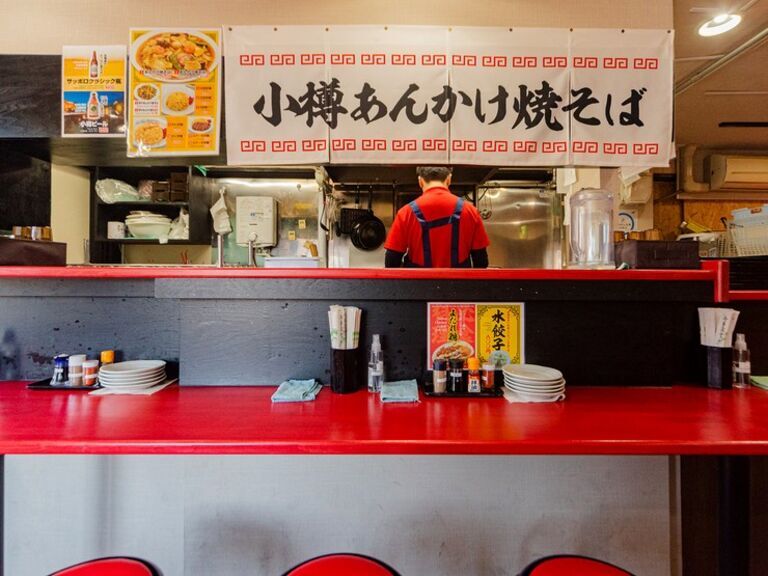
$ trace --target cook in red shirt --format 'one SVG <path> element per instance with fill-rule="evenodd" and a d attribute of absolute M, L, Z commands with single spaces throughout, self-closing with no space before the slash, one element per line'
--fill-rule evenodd
<path fill-rule="evenodd" d="M 470 268 L 486 268 L 488 264 L 487 249 L 489 242 L 480 214 L 472 204 L 450 193 L 451 171 L 450 167 L 418 167 L 417 172 L 419 185 L 423 193 L 419 198 L 399 210 L 384 246 L 386 250 L 385 267 Z"/>

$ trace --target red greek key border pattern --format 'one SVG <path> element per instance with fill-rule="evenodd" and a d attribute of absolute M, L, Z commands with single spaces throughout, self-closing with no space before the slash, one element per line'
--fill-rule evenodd
<path fill-rule="evenodd" d="M 565 141 L 543 141 L 541 149 L 543 153 L 562 153 L 567 152 L 568 148 L 568 143 Z"/>
<path fill-rule="evenodd" d="M 572 141 L 572 151 L 575 153 L 582 153 L 593 154 L 597 153 L 599 149 L 598 142 L 594 141 Z"/>
<path fill-rule="evenodd" d="M 304 53 L 300 55 L 300 65 L 324 65 L 326 62 L 326 55 L 323 53 Z"/>
<path fill-rule="evenodd" d="M 391 64 L 395 66 L 416 66 L 416 54 L 391 54 Z"/>
<path fill-rule="evenodd" d="M 384 139 L 362 139 L 361 144 L 361 149 L 364 151 L 385 151 L 387 148 L 387 141 Z"/>
<path fill-rule="evenodd" d="M 507 140 L 484 140 L 482 144 L 482 152 L 492 152 L 503 153 L 508 152 L 509 146 Z"/>
<path fill-rule="evenodd" d="M 654 155 L 659 153 L 659 143 L 634 143 L 632 148 L 633 154 L 638 155 Z"/>
<path fill-rule="evenodd" d="M 473 140 L 451 140 L 451 150 L 455 152 L 477 152 L 477 141 Z"/>
<path fill-rule="evenodd" d="M 604 57 L 602 61 L 603 68 L 608 69 L 627 69 L 629 60 L 625 57 Z"/>
<path fill-rule="evenodd" d="M 266 152 L 266 141 L 260 140 L 240 140 L 240 148 L 241 152 Z"/>
<path fill-rule="evenodd" d="M 275 140 L 271 142 L 271 148 L 272 152 L 297 152 L 297 142 L 294 140 Z"/>
<path fill-rule="evenodd" d="M 498 56 L 484 55 L 481 59 L 482 67 L 500 67 L 504 68 L 507 67 L 508 60 L 506 56 Z"/>
<path fill-rule="evenodd" d="M 628 152 L 628 144 L 620 142 L 607 142 L 603 144 L 603 150 L 604 154 L 619 155 L 626 155 Z"/>
<path fill-rule="evenodd" d="M 633 68 L 636 69 L 650 70 L 654 70 L 658 69 L 659 63 L 658 58 L 633 58 Z"/>
<path fill-rule="evenodd" d="M 568 60 L 566 56 L 544 56 L 542 59 L 542 66 L 545 68 L 563 68 L 567 67 Z"/>
<path fill-rule="evenodd" d="M 534 56 L 512 56 L 511 66 L 514 68 L 532 68 L 537 67 L 538 58 Z"/>
<path fill-rule="evenodd" d="M 356 139 L 331 139 L 331 147 L 332 151 L 356 151 Z"/>
<path fill-rule="evenodd" d="M 574 68 L 598 68 L 598 57 L 577 56 L 572 58 L 572 63 Z"/>
<path fill-rule="evenodd" d="M 331 65 L 356 65 L 356 55 L 351 53 L 331 53 Z"/>
<path fill-rule="evenodd" d="M 437 151 L 447 151 L 447 139 L 422 139 L 422 150 L 430 152 Z"/>
<path fill-rule="evenodd" d="M 536 153 L 538 148 L 538 143 L 535 141 L 512 141 L 512 151 L 518 153 Z"/>
<path fill-rule="evenodd" d="M 417 140 L 413 139 L 394 139 L 391 141 L 392 147 L 392 151 L 397 152 L 409 152 L 417 150 Z"/>
<path fill-rule="evenodd" d="M 241 54 L 239 57 L 239 64 L 242 66 L 263 66 L 265 63 L 265 54 Z"/>
<path fill-rule="evenodd" d="M 477 66 L 477 55 L 464 55 L 454 54 L 452 57 L 452 65 L 457 66 L 467 66 L 472 67 Z"/>
<path fill-rule="evenodd" d="M 360 61 L 361 65 L 386 65 L 386 55 L 382 53 L 364 53 L 360 55 Z"/>
<path fill-rule="evenodd" d="M 296 57 L 295 54 L 270 54 L 270 65 L 275 66 L 284 66 L 295 65 L 296 61 Z"/>
<path fill-rule="evenodd" d="M 313 139 L 311 140 L 302 140 L 302 151 L 307 152 L 319 152 L 327 150 L 327 140 L 323 139 Z"/>
<path fill-rule="evenodd" d="M 446 55 L 442 54 L 423 54 L 421 57 L 421 64 L 424 66 L 442 66 L 446 65 L 447 60 Z"/>

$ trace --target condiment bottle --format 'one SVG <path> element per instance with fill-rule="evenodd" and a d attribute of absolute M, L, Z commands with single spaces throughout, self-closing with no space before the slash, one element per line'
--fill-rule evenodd
<path fill-rule="evenodd" d="M 114 363 L 114 359 L 115 355 L 114 350 L 103 350 L 100 355 L 100 360 L 102 365 L 110 364 Z"/>
<path fill-rule="evenodd" d="M 733 386 L 737 388 L 748 388 L 750 384 L 751 368 L 750 355 L 745 338 L 745 334 L 737 333 L 735 342 L 733 348 Z"/>
<path fill-rule="evenodd" d="M 483 392 L 491 392 L 495 390 L 495 377 L 496 373 L 495 369 L 495 365 L 491 363 L 486 363 L 482 365 L 481 381 L 481 385 Z"/>
<path fill-rule="evenodd" d="M 99 360 L 87 360 L 82 364 L 83 376 L 83 386 L 95 386 L 97 383 L 99 364 Z"/>
<path fill-rule="evenodd" d="M 467 384 L 467 391 L 470 393 L 481 393 L 481 388 L 480 365 L 479 359 L 475 357 L 470 357 L 467 362 L 468 373 Z"/>
<path fill-rule="evenodd" d="M 79 354 L 70 356 L 69 361 L 69 386 L 83 386 L 83 364 L 86 360 L 86 355 L 82 354 Z"/>
<path fill-rule="evenodd" d="M 451 393 L 462 393 L 466 391 L 464 383 L 464 359 L 453 359 L 449 361 L 448 388 Z"/>
<path fill-rule="evenodd" d="M 54 369 L 53 376 L 51 380 L 51 386 L 65 386 L 68 382 L 68 370 L 69 356 L 65 354 L 61 354 L 54 357 Z"/>
<path fill-rule="evenodd" d="M 447 361 L 444 359 L 436 359 L 433 364 L 433 392 L 441 394 L 446 392 L 447 380 L 448 375 L 447 372 Z"/>

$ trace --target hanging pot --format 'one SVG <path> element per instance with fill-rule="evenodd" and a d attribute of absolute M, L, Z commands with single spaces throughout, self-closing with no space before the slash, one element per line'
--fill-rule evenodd
<path fill-rule="evenodd" d="M 372 208 L 372 188 L 369 186 L 368 203 L 368 211 L 355 224 L 350 235 L 352 244 L 360 250 L 369 251 L 377 250 L 384 242 L 386 238 L 386 229 L 382 221 L 374 215 Z"/>

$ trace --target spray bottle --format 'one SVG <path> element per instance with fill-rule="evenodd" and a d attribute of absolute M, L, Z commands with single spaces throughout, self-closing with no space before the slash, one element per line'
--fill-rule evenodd
<path fill-rule="evenodd" d="M 380 336 L 374 333 L 372 343 L 370 357 L 368 365 L 368 392 L 380 392 L 382 383 L 384 380 L 384 373 L 383 354 L 380 341 Z"/>

